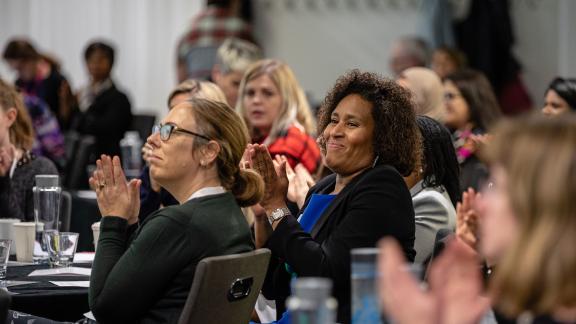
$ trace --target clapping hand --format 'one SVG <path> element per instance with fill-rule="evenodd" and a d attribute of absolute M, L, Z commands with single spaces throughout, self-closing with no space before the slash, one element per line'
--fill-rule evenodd
<path fill-rule="evenodd" d="M 378 261 L 380 302 L 382 307 L 395 323 L 440 323 L 457 324 L 477 323 L 489 306 L 489 300 L 481 296 L 482 288 L 479 261 L 476 254 L 463 243 L 458 240 L 451 241 L 446 249 L 438 259 L 432 265 L 429 279 L 430 287 L 429 291 L 423 291 L 417 281 L 410 272 L 405 270 L 405 260 L 397 243 L 392 239 L 384 239 L 380 246 L 380 257 Z"/>
<path fill-rule="evenodd" d="M 281 166 L 279 165 L 283 163 L 286 165 L 286 172 L 289 183 L 287 194 L 287 198 L 291 201 L 296 203 L 300 209 L 303 205 L 307 194 L 311 186 L 315 185 L 315 182 L 312 177 L 309 173 L 307 169 L 301 164 L 297 164 L 294 169 L 289 165 L 285 156 L 277 155 L 274 160 L 275 167 Z"/>
<path fill-rule="evenodd" d="M 96 161 L 97 167 L 89 181 L 91 188 L 96 191 L 99 210 L 103 216 L 116 216 L 126 219 L 130 225 L 137 222 L 140 205 L 139 189 L 141 184 L 140 180 L 134 179 L 127 183 L 124 173 L 121 166 L 120 160 L 117 155 L 112 158 L 106 155 L 102 155 L 100 159 Z"/>
<path fill-rule="evenodd" d="M 287 176 L 286 166 L 287 162 L 283 161 L 275 164 L 272 159 L 265 145 L 255 144 L 249 144 L 246 153 L 246 160 L 252 169 L 259 173 L 263 179 L 265 184 L 265 195 L 259 204 L 267 211 L 271 211 L 277 208 L 285 206 L 285 201 L 287 194 L 289 183 Z"/>
<path fill-rule="evenodd" d="M 474 189 L 470 188 L 462 194 L 462 202 L 457 203 L 456 209 L 457 219 L 456 236 L 475 250 L 477 248 L 478 240 L 478 235 L 477 237 L 479 222 L 479 214 L 476 207 L 478 202 L 481 198 L 481 193 L 476 193 Z"/>

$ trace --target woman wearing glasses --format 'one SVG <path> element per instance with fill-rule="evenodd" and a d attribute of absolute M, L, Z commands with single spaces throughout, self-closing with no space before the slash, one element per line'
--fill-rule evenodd
<path fill-rule="evenodd" d="M 140 208 L 139 217 L 141 221 L 147 216 L 158 209 L 162 206 L 168 206 L 178 204 L 178 201 L 167 191 L 160 186 L 150 175 L 149 164 L 153 147 L 146 142 L 142 149 L 142 155 L 146 165 L 142 171 L 140 178 L 142 181 L 140 188 Z M 189 79 L 181 83 L 175 88 L 172 91 L 168 97 L 167 105 L 169 110 L 178 104 L 191 98 L 198 98 L 216 101 L 226 103 L 226 97 L 220 88 L 214 83 L 207 81 L 201 81 L 193 79 Z"/>
<path fill-rule="evenodd" d="M 126 182 L 118 157 L 103 156 L 97 163 L 97 168 L 90 180 L 90 185 L 97 192 L 98 203 L 102 216 L 99 241 L 90 282 L 90 307 L 98 322 L 109 323 L 148 322 L 176 323 L 187 298 L 197 263 L 205 257 L 244 252 L 254 248 L 249 227 L 239 207 L 255 204 L 263 195 L 262 179 L 252 171 L 239 169 L 239 164 L 248 140 L 248 132 L 239 116 L 226 104 L 202 99 L 191 99 L 175 106 L 147 140 L 152 149 L 150 160 L 150 174 L 158 183 L 178 200 L 179 204 L 161 209 L 150 215 L 138 226 L 139 196 L 140 179 Z"/>

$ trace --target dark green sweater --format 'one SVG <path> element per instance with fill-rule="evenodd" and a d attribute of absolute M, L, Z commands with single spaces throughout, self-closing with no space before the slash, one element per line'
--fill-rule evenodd
<path fill-rule="evenodd" d="M 254 249 L 249 227 L 233 196 L 229 193 L 194 198 L 181 205 L 166 207 L 147 217 L 139 228 L 128 227 L 126 220 L 119 217 L 103 217 L 100 226 L 101 233 L 90 279 L 89 303 L 92 311 L 99 323 L 176 323 L 187 298 L 198 262 L 205 257 L 245 252 Z"/>

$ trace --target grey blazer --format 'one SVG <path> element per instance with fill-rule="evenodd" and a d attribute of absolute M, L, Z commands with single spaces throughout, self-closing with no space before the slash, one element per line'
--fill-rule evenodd
<path fill-rule="evenodd" d="M 436 234 L 439 230 L 445 228 L 454 231 L 456 224 L 456 212 L 454 207 L 447 192 L 443 186 L 428 188 L 423 188 L 422 181 L 420 181 L 410 189 L 415 215 L 415 242 L 414 247 L 416 251 L 415 263 L 423 264 L 427 261 L 432 253 L 434 246 Z"/>

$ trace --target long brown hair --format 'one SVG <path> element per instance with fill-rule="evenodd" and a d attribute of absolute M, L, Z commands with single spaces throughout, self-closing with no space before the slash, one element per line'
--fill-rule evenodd
<path fill-rule="evenodd" d="M 561 118 L 547 119 L 540 116 L 531 116 L 503 123 L 494 132 L 495 141 L 488 148 L 486 155 L 490 163 L 503 167 L 508 177 L 509 197 L 511 205 L 519 224 L 519 236 L 510 248 L 506 251 L 491 283 L 491 289 L 497 300 L 497 307 L 508 316 L 517 316 L 523 311 L 530 311 L 536 314 L 551 314 L 560 307 L 576 307 L 576 255 L 574 251 L 576 244 L 576 115 Z"/>
<path fill-rule="evenodd" d="M 9 133 L 11 143 L 20 149 L 27 150 L 32 148 L 35 136 L 31 120 L 22 98 L 15 88 L 0 79 L 0 105 L 4 112 L 8 111 L 8 109 L 12 108 L 16 109 L 17 115 L 16 119 L 10 128 Z"/>

